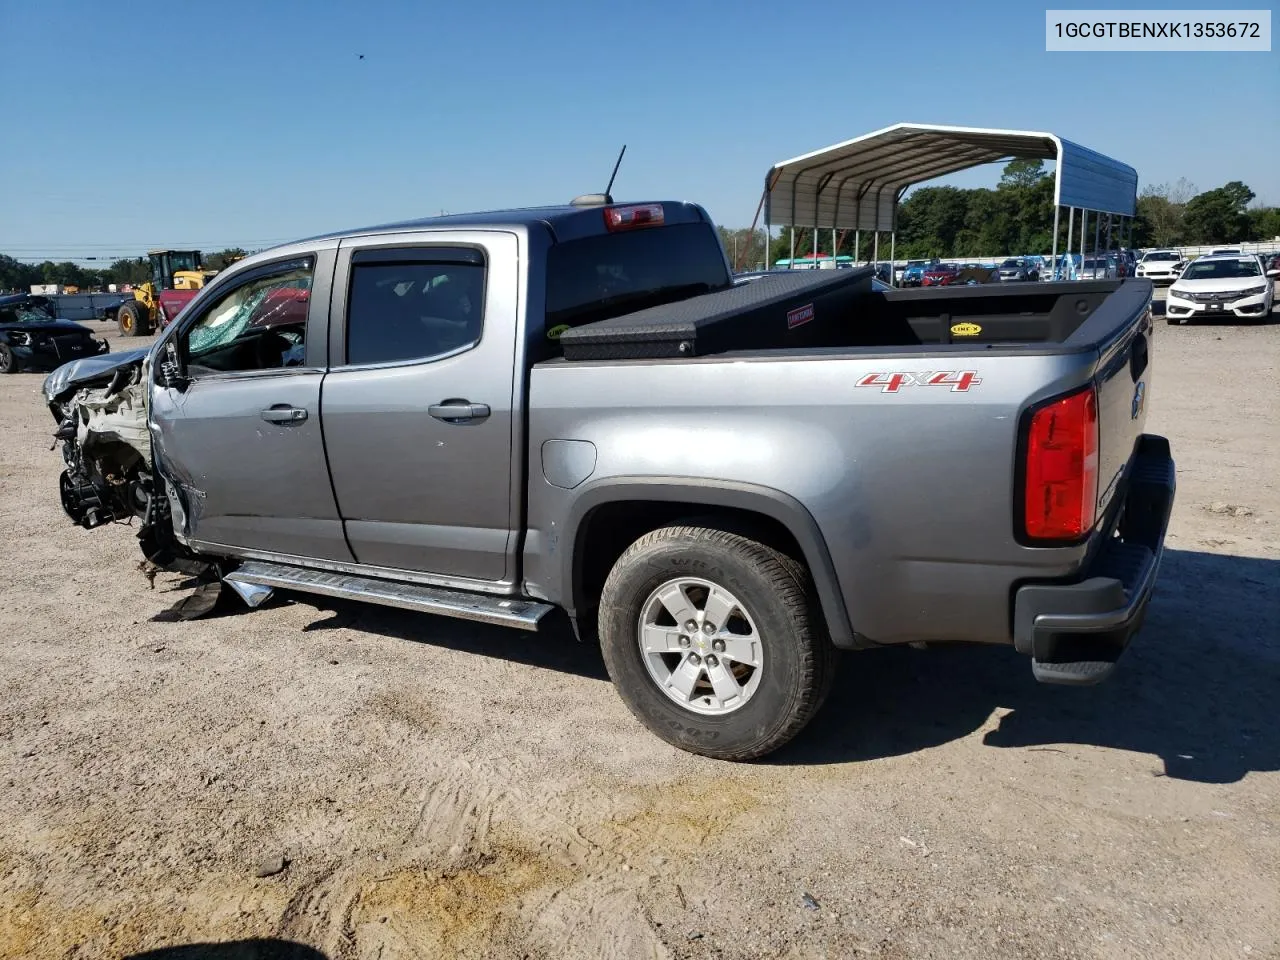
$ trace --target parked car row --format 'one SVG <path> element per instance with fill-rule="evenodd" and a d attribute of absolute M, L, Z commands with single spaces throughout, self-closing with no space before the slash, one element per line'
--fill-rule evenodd
<path fill-rule="evenodd" d="M 1153 250 L 1147 252 L 1139 263 L 1136 275 L 1150 279 L 1155 283 L 1174 283 L 1188 266 L 1192 263 L 1206 258 L 1186 257 L 1173 250 Z M 1257 257 L 1264 273 L 1273 280 L 1280 279 L 1280 253 L 1245 254 L 1235 249 L 1215 249 L 1207 256 L 1214 257 Z"/>
<path fill-rule="evenodd" d="M 923 278 L 925 271 L 941 263 L 940 259 L 935 257 L 930 259 L 908 260 L 901 279 L 903 286 L 912 287 L 918 287 L 923 285 Z"/>
<path fill-rule="evenodd" d="M 924 270 L 921 286 L 972 285 L 999 282 L 1002 277 L 998 268 L 976 263 L 938 263 Z"/>

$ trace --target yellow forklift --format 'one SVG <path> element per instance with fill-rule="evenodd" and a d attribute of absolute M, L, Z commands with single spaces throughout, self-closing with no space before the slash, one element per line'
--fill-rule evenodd
<path fill-rule="evenodd" d="M 217 271 L 203 269 L 201 251 L 153 250 L 147 253 L 151 268 L 151 280 L 134 287 L 134 299 L 125 301 L 117 311 L 117 323 L 120 334 L 126 338 L 149 335 L 172 320 Z"/>

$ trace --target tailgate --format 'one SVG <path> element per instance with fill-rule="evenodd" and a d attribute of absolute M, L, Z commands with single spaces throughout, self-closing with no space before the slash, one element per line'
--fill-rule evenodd
<path fill-rule="evenodd" d="M 1111 338 L 1101 344 L 1099 362 L 1095 378 L 1098 394 L 1098 426 L 1099 432 L 1097 517 L 1102 518 L 1124 484 L 1125 476 L 1144 428 L 1146 416 L 1146 400 L 1150 389 L 1153 329 L 1149 298 L 1144 302 L 1128 303 L 1123 324 L 1118 326 Z"/>

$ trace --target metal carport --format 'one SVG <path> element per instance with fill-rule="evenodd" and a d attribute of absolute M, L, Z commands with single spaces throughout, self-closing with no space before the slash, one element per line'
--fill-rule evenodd
<path fill-rule="evenodd" d="M 767 175 L 763 200 L 766 234 L 774 225 L 791 226 L 794 261 L 794 228 L 808 227 L 817 230 L 831 228 L 835 250 L 837 231 L 855 230 L 855 244 L 859 244 L 861 230 L 875 230 L 875 260 L 881 231 L 891 234 L 891 260 L 895 251 L 898 205 L 909 186 L 972 167 L 1019 158 L 1055 160 L 1053 265 L 1057 262 L 1060 211 L 1064 206 L 1070 210 L 1066 248 L 1070 252 L 1076 208 L 1082 210 L 1080 251 L 1084 253 L 1088 213 L 1115 215 L 1130 222 L 1136 211 L 1137 173 L 1132 167 L 1047 132 L 940 126 L 901 123 L 772 165 Z M 1095 217 L 1095 251 L 1100 217 Z M 766 269 L 770 262 L 766 243 Z"/>

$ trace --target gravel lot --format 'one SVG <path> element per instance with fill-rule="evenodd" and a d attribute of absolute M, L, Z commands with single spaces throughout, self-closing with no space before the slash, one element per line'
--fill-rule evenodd
<path fill-rule="evenodd" d="M 1171 437 L 1181 483 L 1161 581 L 1143 633 L 1111 683 L 1084 691 L 1037 686 L 1025 660 L 1005 648 L 882 651 L 846 657 L 830 703 L 800 740 L 764 764 L 732 765 L 679 754 L 642 730 L 611 691 L 597 653 L 558 633 L 539 637 L 395 611 L 299 599 L 187 623 L 152 620 L 190 588 L 165 574 L 149 589 L 129 527 L 81 531 L 63 518 L 55 492 L 60 463 L 33 373 L 0 381 L 0 583 L 0 958 L 135 956 L 189 960 L 278 956 L 356 958 L 1245 957 L 1280 957 L 1280 426 L 1280 325 L 1158 325 L 1149 429 Z"/>

